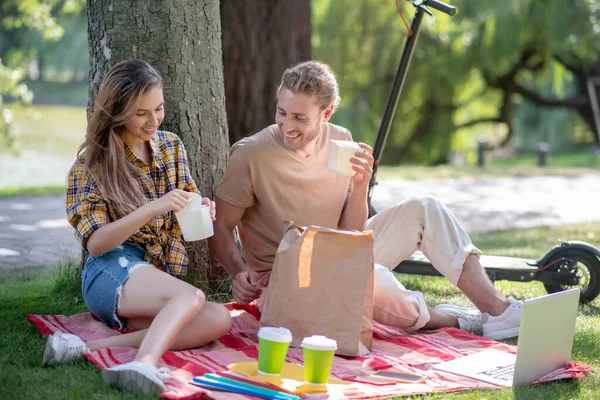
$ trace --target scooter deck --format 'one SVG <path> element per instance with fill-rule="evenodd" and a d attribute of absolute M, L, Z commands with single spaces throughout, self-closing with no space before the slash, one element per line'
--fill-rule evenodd
<path fill-rule="evenodd" d="M 483 267 L 487 269 L 516 270 L 523 271 L 535 271 L 538 269 L 536 260 L 531 260 L 522 258 L 512 257 L 498 256 L 482 255 L 480 258 L 480 262 Z M 404 262 L 400 264 L 400 267 L 404 264 L 408 264 L 431 265 L 430 261 L 426 258 L 422 252 L 417 251 Z M 396 271 L 401 272 L 401 268 Z"/>

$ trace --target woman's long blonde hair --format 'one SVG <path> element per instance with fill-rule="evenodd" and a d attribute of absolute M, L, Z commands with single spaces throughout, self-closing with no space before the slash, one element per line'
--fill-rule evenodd
<path fill-rule="evenodd" d="M 143 60 L 129 60 L 120 63 L 111 68 L 102 83 L 95 101 L 93 114 L 89 122 L 85 139 L 78 150 L 77 157 L 83 156 L 85 160 L 85 166 L 93 173 L 99 184 L 103 195 L 118 218 L 125 216 L 141 206 L 145 203 L 144 188 L 140 187 L 139 170 L 126 156 L 122 133 L 126 124 L 134 115 L 144 93 L 150 89 L 158 87 L 162 89 L 162 80 L 159 74 L 153 67 Z"/>

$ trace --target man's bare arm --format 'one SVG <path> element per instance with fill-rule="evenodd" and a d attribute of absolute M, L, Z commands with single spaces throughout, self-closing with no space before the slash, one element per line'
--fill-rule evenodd
<path fill-rule="evenodd" d="M 339 228 L 345 230 L 361 230 L 368 218 L 368 206 L 367 202 L 368 186 L 369 181 L 373 172 L 372 167 L 373 163 L 372 148 L 364 143 L 359 143 L 359 145 L 365 152 L 357 151 L 351 160 L 353 168 L 356 172 L 351 181 L 341 217 L 338 223 Z"/>
<path fill-rule="evenodd" d="M 213 253 L 221 265 L 222 265 L 232 278 L 232 294 L 236 302 L 240 304 L 247 304 L 256 299 L 262 294 L 262 288 L 257 282 L 257 274 L 249 269 L 243 260 L 238 246 L 233 237 L 233 229 L 238 225 L 246 209 L 235 206 L 217 197 L 216 200 L 216 208 L 218 211 L 218 216 L 215 222 L 214 227 L 215 234 L 209 240 L 209 245 Z"/>
<path fill-rule="evenodd" d="M 234 206 L 216 196 L 215 202 L 218 215 L 217 219 L 214 224 L 214 235 L 208 241 L 211 250 L 219 262 L 233 278 L 239 273 L 248 269 L 242 258 L 239 248 L 233 237 L 233 231 L 240 221 L 245 211 L 245 208 Z"/>
<path fill-rule="evenodd" d="M 365 223 L 368 217 L 367 195 L 367 191 L 358 191 L 354 188 L 351 187 L 348 193 L 344 207 L 338 225 L 341 230 L 361 230 Z"/>

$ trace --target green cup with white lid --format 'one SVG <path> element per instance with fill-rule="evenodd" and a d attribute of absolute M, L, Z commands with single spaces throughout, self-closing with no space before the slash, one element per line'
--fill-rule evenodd
<path fill-rule="evenodd" d="M 328 338 L 320 335 L 314 335 L 309 337 L 305 337 L 301 345 L 303 349 L 304 363 L 304 376 L 305 382 L 315 385 L 323 385 L 328 383 L 330 373 L 335 353 L 337 349 L 337 342 L 333 339 Z"/>
<path fill-rule="evenodd" d="M 259 346 L 258 359 L 258 371 L 263 374 L 270 375 L 280 375 L 290 343 L 292 340 L 292 334 L 287 328 L 281 327 L 261 327 L 258 333 Z"/>

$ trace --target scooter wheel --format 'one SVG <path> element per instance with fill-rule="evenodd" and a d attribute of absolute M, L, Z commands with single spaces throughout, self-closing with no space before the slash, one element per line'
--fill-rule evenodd
<path fill-rule="evenodd" d="M 581 290 L 580 299 L 580 303 L 585 303 L 593 301 L 600 293 L 600 260 L 593 254 L 587 251 L 579 249 L 569 249 L 553 255 L 546 264 L 550 264 L 558 259 L 563 258 L 571 259 L 576 261 L 575 272 L 580 281 L 578 286 Z M 554 293 L 572 288 L 566 285 L 561 285 L 543 284 L 548 293 Z M 566 268 L 565 267 L 550 267 L 550 269 L 555 271 L 559 268 Z"/>

